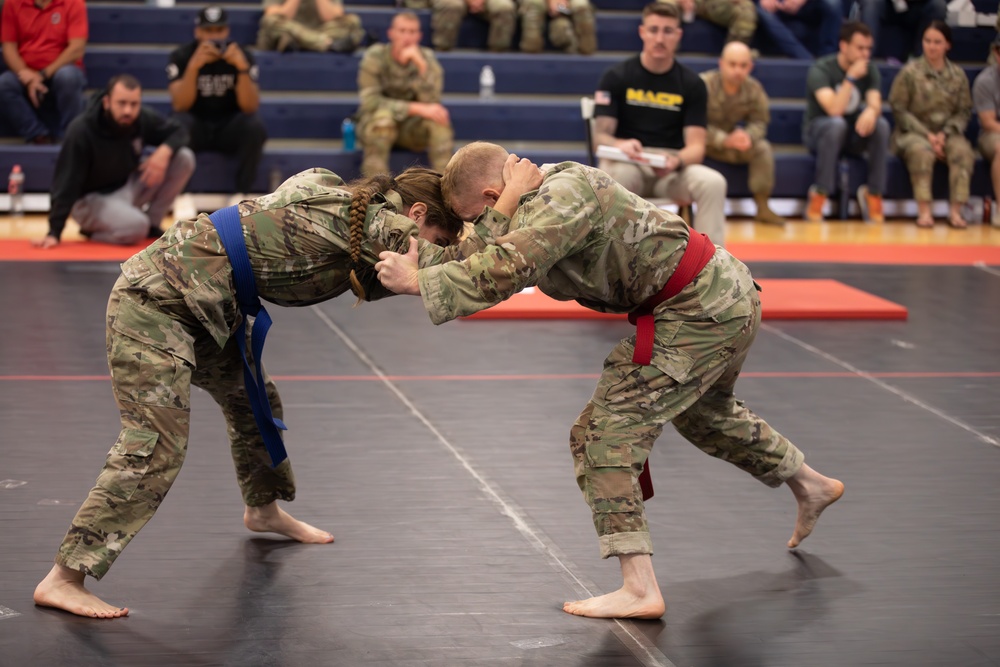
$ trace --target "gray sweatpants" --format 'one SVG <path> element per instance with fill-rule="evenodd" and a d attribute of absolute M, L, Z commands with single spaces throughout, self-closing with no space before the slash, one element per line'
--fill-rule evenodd
<path fill-rule="evenodd" d="M 142 183 L 139 172 L 134 172 L 124 186 L 109 194 L 89 193 L 76 202 L 70 213 L 80 226 L 82 232 L 94 241 L 115 244 L 132 245 L 147 237 L 152 227 L 158 228 L 164 216 L 176 197 L 183 191 L 195 168 L 195 155 L 189 148 L 182 147 L 174 153 L 162 183 L 153 189 Z"/>

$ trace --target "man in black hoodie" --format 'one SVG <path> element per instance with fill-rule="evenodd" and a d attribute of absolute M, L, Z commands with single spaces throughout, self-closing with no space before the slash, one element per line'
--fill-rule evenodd
<path fill-rule="evenodd" d="M 86 111 L 69 125 L 58 159 L 52 188 L 48 235 L 34 244 L 44 249 L 57 246 L 67 218 L 71 214 L 80 226 L 82 233 L 95 241 L 119 244 L 134 244 L 149 236 L 159 236 L 161 221 L 175 198 L 185 187 L 195 167 L 195 156 L 187 146 L 189 136 L 187 130 L 175 120 L 169 120 L 141 104 L 141 85 L 132 75 L 122 74 L 112 78 L 103 94 L 95 95 Z M 145 146 L 157 146 L 144 160 L 143 155 Z"/>

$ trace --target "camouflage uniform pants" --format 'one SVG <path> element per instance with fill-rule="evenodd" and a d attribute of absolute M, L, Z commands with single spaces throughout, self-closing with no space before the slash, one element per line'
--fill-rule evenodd
<path fill-rule="evenodd" d="M 768 197 L 774 189 L 775 167 L 772 145 L 766 140 L 761 140 L 754 143 L 748 151 L 741 151 L 731 148 L 718 149 L 711 147 L 706 147 L 706 156 L 717 161 L 733 164 L 748 164 L 748 185 L 751 192 L 755 197 Z"/>
<path fill-rule="evenodd" d="M 181 468 L 187 448 L 190 418 L 190 385 L 205 389 L 222 408 L 225 418 L 238 481 L 246 505 L 263 506 L 278 499 L 293 500 L 295 492 L 294 479 L 288 459 L 272 469 L 246 395 L 240 353 L 233 338 L 221 350 L 160 275 L 135 258 L 123 267 L 129 277 L 120 277 L 111 294 L 107 314 L 107 348 L 115 398 L 120 411 L 122 429 L 92 490 L 72 521 L 56 557 L 56 563 L 100 579 L 161 504 Z M 281 418 L 281 404 L 273 382 L 267 377 L 266 390 L 275 416 Z"/>
<path fill-rule="evenodd" d="M 519 9 L 521 16 L 521 32 L 520 51 L 538 53 L 544 49 L 544 29 L 547 18 L 549 40 L 555 48 L 570 53 L 593 54 L 597 49 L 596 26 L 593 8 L 589 0 L 568 0 L 567 5 L 572 13 L 568 16 L 561 14 L 555 17 L 548 17 L 547 0 L 520 0 Z"/>
<path fill-rule="evenodd" d="M 893 150 L 904 162 L 910 175 L 914 198 L 918 201 L 930 202 L 933 198 L 931 187 L 934 163 L 938 160 L 926 136 L 915 132 L 906 132 L 893 134 Z M 944 151 L 949 173 L 949 198 L 951 202 L 963 203 L 969 200 L 971 176 L 974 165 L 975 155 L 969 142 L 963 135 L 949 135 L 946 140 Z"/>
<path fill-rule="evenodd" d="M 442 125 L 417 116 L 410 116 L 401 122 L 397 122 L 389 109 L 378 109 L 369 116 L 362 116 L 359 123 L 359 137 L 363 146 L 364 156 L 361 168 L 363 176 L 389 172 L 389 157 L 393 146 L 420 152 L 426 150 L 431 167 L 442 173 L 453 153 L 454 144 L 452 127 Z"/>
<path fill-rule="evenodd" d="M 983 132 L 981 131 L 978 138 L 977 144 L 980 151 L 986 161 L 992 163 L 997 153 L 997 146 L 1000 141 L 1000 132 Z"/>
<path fill-rule="evenodd" d="M 695 7 L 696 15 L 728 30 L 727 41 L 738 41 L 749 44 L 756 29 L 757 21 L 756 6 L 752 0 L 696 0 Z M 678 5 L 677 0 L 656 0 L 660 2 Z"/>
<path fill-rule="evenodd" d="M 641 367 L 632 362 L 635 338 L 624 339 L 605 360 L 604 369 L 592 398 L 571 430 L 571 444 L 577 481 L 592 511 L 602 557 L 653 553 L 638 477 L 653 445 L 667 422 L 672 422 L 678 433 L 704 452 L 734 465 L 774 488 L 795 474 L 804 462 L 802 452 L 734 397 L 734 385 L 760 324 L 760 300 L 754 291 L 714 320 L 693 322 L 656 320 L 656 336 L 651 365 Z"/>
<path fill-rule="evenodd" d="M 328 50 L 340 52 L 353 52 L 360 46 L 365 37 L 365 33 L 358 15 L 346 14 L 317 28 L 313 28 L 283 16 L 273 14 L 264 16 L 260 22 L 257 44 L 258 50 L 277 50 L 280 42 L 284 39 L 290 45 L 302 50 L 322 52 Z"/>
<path fill-rule="evenodd" d="M 446 51 L 453 49 L 457 44 L 460 26 L 467 12 L 466 0 L 431 0 L 432 12 L 432 42 L 435 50 Z M 515 21 L 516 13 L 515 0 L 486 0 L 482 18 L 489 22 L 488 47 L 490 51 L 506 51 L 510 49 L 516 25 Z"/>

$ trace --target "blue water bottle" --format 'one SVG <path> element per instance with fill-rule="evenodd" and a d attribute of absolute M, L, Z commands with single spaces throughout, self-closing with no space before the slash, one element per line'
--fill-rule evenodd
<path fill-rule="evenodd" d="M 355 125 L 352 118 L 348 117 L 343 120 L 342 127 L 343 146 L 345 151 L 354 151 L 356 138 L 355 131 Z"/>

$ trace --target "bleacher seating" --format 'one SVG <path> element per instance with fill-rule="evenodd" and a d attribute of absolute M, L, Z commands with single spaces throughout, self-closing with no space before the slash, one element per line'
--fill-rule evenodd
<path fill-rule="evenodd" d="M 587 159 L 578 102 L 580 95 L 592 93 L 603 70 L 642 48 L 637 34 L 638 12 L 646 0 L 597 0 L 600 53 L 589 58 L 552 52 L 534 55 L 485 53 L 486 24 L 472 17 L 464 20 L 458 51 L 438 54 L 446 73 L 446 99 L 459 143 L 484 138 L 515 147 L 518 153 L 539 162 Z M 311 166 L 326 166 L 348 178 L 357 176 L 361 155 L 342 151 L 339 143 L 341 120 L 357 109 L 356 78 L 360 55 L 301 53 L 258 53 L 263 94 L 260 112 L 271 136 L 254 190 L 267 191 L 275 175 L 285 176 Z M 85 61 L 91 87 L 96 88 L 114 74 L 127 70 L 138 77 L 146 90 L 143 101 L 168 114 L 165 67 L 171 48 L 192 38 L 193 18 L 203 0 L 182 0 L 176 7 L 163 8 L 125 0 L 114 3 L 87 3 L 92 34 Z M 802 198 L 813 176 L 813 158 L 800 146 L 807 62 L 765 57 L 758 61 L 754 74 L 770 93 L 773 103 L 769 139 L 778 146 L 776 197 Z M 18 162 L 26 171 L 26 191 L 48 191 L 58 148 L 27 146 L 12 140 L 0 144 L 0 174 Z M 680 60 L 697 71 L 714 68 L 724 39 L 723 29 L 700 20 L 686 26 Z M 991 28 L 958 29 L 953 58 L 963 63 L 970 80 L 978 73 L 996 31 Z M 195 192 L 225 192 L 230 180 L 223 156 L 203 154 L 189 189 Z M 260 14 L 259 3 L 238 0 L 227 3 L 233 36 L 241 42 L 253 44 Z M 347 10 L 361 14 L 365 27 L 382 36 L 395 10 L 393 0 L 369 0 L 361 4 L 348 4 Z M 900 162 L 890 160 L 888 198 L 911 197 L 909 180 Z M 712 164 L 729 178 L 729 196 L 747 197 L 746 167 Z M 496 74 L 496 98 L 482 102 L 476 95 L 480 69 L 490 63 Z M 860 160 L 849 160 L 851 189 L 863 182 L 865 166 Z M 987 171 L 978 163 L 973 185 L 974 192 L 985 193 L 990 189 Z M 423 159 L 420 155 L 397 151 L 391 164 L 396 170 Z M 899 68 L 882 64 L 883 86 L 886 93 Z M 947 183 L 943 166 L 936 172 L 935 193 L 946 193 Z M 430 41 L 429 12 L 422 11 L 426 44 Z M 10 136 L 10 129 L 0 126 L 0 136 Z M 973 138 L 977 130 L 974 122 L 967 133 Z"/>

